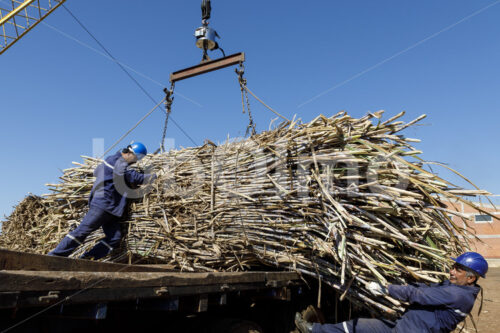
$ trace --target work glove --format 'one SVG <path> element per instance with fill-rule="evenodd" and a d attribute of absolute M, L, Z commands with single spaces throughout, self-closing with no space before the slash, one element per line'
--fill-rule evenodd
<path fill-rule="evenodd" d="M 301 333 L 312 333 L 313 329 L 313 323 L 308 322 L 305 320 L 303 318 L 301 314 L 297 312 L 295 316 L 295 322 L 296 326 Z"/>
<path fill-rule="evenodd" d="M 370 282 L 365 285 L 365 286 L 367 290 L 371 292 L 374 296 L 380 296 L 387 295 L 388 293 L 388 291 L 386 287 L 377 282 Z"/>
<path fill-rule="evenodd" d="M 144 184 L 151 184 L 159 177 L 155 174 L 147 174 L 146 176 L 145 174 L 145 179 Z"/>

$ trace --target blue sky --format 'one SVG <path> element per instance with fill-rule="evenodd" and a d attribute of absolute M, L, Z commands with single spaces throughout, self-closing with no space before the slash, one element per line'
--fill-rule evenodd
<path fill-rule="evenodd" d="M 405 131 L 408 136 L 423 139 L 417 146 L 427 160 L 443 162 L 465 174 L 479 186 L 494 193 L 500 193 L 499 167 L 500 81 L 500 1 L 482 0 L 411 1 L 407 0 L 310 1 L 212 0 L 212 25 L 221 35 L 220 43 L 227 54 L 244 51 L 247 57 L 246 72 L 249 88 L 282 114 L 290 118 L 296 114 L 306 122 L 321 113 L 330 115 L 344 109 L 357 118 L 369 111 L 386 110 L 387 117 L 406 109 L 408 121 L 423 113 L 429 115 L 422 125 Z M 11 213 L 13 206 L 29 193 L 41 194 L 47 192 L 44 184 L 58 181 L 62 169 L 70 167 L 72 161 L 80 161 L 80 155 L 91 155 L 93 138 L 103 138 L 107 148 L 155 105 L 114 63 L 89 47 L 102 51 L 64 9 L 60 8 L 0 57 L 0 133 L 3 149 L 0 170 L 3 180 L 0 190 L 0 216 Z M 168 1 L 68 0 L 66 5 L 108 49 L 118 60 L 141 74 L 131 73 L 158 102 L 163 96 L 162 87 L 167 86 L 170 72 L 199 63 L 202 53 L 195 47 L 193 33 L 200 24 L 200 0 Z M 232 68 L 177 83 L 172 116 L 198 145 L 207 138 L 219 142 L 227 136 L 242 136 L 248 121 L 242 113 L 239 87 Z M 144 142 L 152 151 L 160 145 L 164 113 L 157 111 L 124 140 L 124 145 L 133 139 Z M 267 128 L 274 115 L 252 99 L 252 113 L 260 131 Z M 193 146 L 192 142 L 171 123 L 166 136 L 175 140 L 175 146 Z M 436 169 L 442 176 L 463 184 L 444 170 Z"/>

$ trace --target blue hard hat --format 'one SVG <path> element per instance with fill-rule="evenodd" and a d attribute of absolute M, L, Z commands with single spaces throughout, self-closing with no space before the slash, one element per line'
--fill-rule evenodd
<path fill-rule="evenodd" d="M 485 274 L 487 273 L 488 269 L 488 264 L 484 257 L 478 253 L 474 252 L 466 252 L 456 258 L 450 258 L 457 263 L 470 269 L 477 273 L 482 277 L 485 278 Z"/>
<path fill-rule="evenodd" d="M 132 142 L 127 148 L 133 152 L 137 157 L 139 160 L 143 158 L 146 154 L 147 156 L 147 149 L 145 145 L 139 142 Z"/>

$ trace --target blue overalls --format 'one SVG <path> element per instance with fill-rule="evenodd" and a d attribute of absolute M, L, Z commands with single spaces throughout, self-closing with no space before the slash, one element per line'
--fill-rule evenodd
<path fill-rule="evenodd" d="M 105 256 L 114 248 L 118 247 L 122 236 L 119 221 L 122 217 L 126 208 L 128 194 L 133 190 L 131 187 L 150 182 L 156 178 L 156 175 L 145 175 L 128 168 L 128 164 L 121 155 L 121 151 L 107 158 L 104 162 L 98 165 L 94 171 L 95 181 L 89 199 L 89 210 L 78 227 L 69 233 L 59 244 L 54 250 L 48 253 L 50 255 L 67 257 L 80 245 L 83 243 L 88 235 L 100 227 L 102 227 L 105 235 L 105 238 L 97 243 L 91 250 L 82 255 L 82 258 L 92 258 L 96 260 Z"/>
<path fill-rule="evenodd" d="M 443 333 L 452 331 L 471 311 L 480 288 L 476 285 L 472 286 L 461 286 L 453 284 L 449 281 L 438 284 L 432 284 L 428 286 L 423 284 L 400 286 L 402 285 L 388 285 L 388 292 L 390 296 L 399 300 L 410 303 L 409 307 L 402 317 L 394 322 L 377 319 L 366 319 L 362 318 L 336 324 L 314 324 L 312 333 L 333 333 L 337 332 L 362 333 L 387 333 L 391 332 L 410 333 L 428 332 L 433 333 Z"/>

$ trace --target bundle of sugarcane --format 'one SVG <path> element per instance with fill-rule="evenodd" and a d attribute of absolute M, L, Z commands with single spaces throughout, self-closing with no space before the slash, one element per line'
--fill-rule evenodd
<path fill-rule="evenodd" d="M 40 247 L 39 236 L 39 230 L 44 226 L 46 221 L 50 216 L 48 213 L 47 208 L 42 197 L 29 194 L 20 204 L 16 206 L 14 210 L 9 217 L 7 221 L 3 222 L 2 227 L 2 235 L 0 238 L 0 247 L 23 251 L 28 248 L 31 249 L 36 249 Z"/>
<path fill-rule="evenodd" d="M 466 221 L 467 217 L 447 208 L 442 199 L 461 202 L 481 210 L 462 196 L 489 194 L 482 190 L 467 191 L 459 188 L 424 169 L 425 162 L 417 156 L 421 153 L 410 144 L 419 141 L 396 134 L 424 118 L 420 117 L 406 124 L 398 120 L 404 112 L 382 122 L 380 111 L 355 120 L 343 112 L 330 117 L 319 116 L 306 124 L 294 120 L 283 123 L 273 129 L 243 140 L 216 145 L 209 142 L 200 147 L 175 150 L 163 154 L 149 155 L 139 163 L 138 168 L 159 174 L 158 181 L 138 189 L 130 189 L 124 184 L 120 185 L 133 201 L 128 218 L 122 223 L 127 231 L 121 253 L 166 263 L 182 271 L 246 270 L 265 267 L 296 271 L 319 279 L 337 290 L 354 302 L 375 311 L 392 314 L 403 309 L 398 302 L 389 298 L 375 298 L 366 291 L 365 284 L 370 281 L 402 283 L 414 280 L 436 283 L 447 276 L 450 255 L 456 255 L 468 248 L 469 231 L 454 224 L 450 216 L 457 215 Z M 41 237 L 37 243 L 24 244 L 25 250 L 45 253 L 54 247 L 67 232 L 77 224 L 87 210 L 87 200 L 94 178 L 92 173 L 100 159 L 85 157 L 83 163 L 65 171 L 59 184 L 49 185 L 52 193 L 45 196 L 43 203 L 46 213 L 42 222 L 30 227 L 12 226 L 19 222 L 19 215 L 13 214 L 4 224 L 4 238 L 12 239 L 23 230 Z M 76 256 L 95 244 L 102 234 L 98 231 L 89 238 Z"/>

